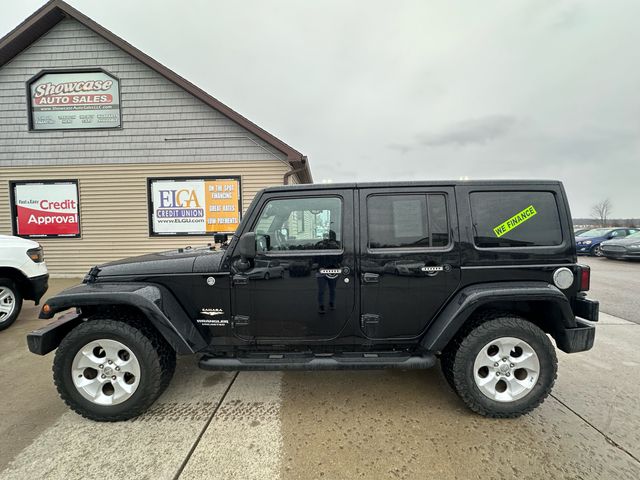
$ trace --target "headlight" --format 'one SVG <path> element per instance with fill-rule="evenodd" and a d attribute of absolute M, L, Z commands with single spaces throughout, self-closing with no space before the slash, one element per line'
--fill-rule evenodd
<path fill-rule="evenodd" d="M 39 247 L 27 250 L 27 254 L 32 261 L 36 263 L 40 263 L 44 261 L 44 253 L 43 249 L 40 245 Z"/>
<path fill-rule="evenodd" d="M 583 241 L 582 244 L 587 245 L 589 245 L 593 242 L 590 240 L 585 240 L 587 241 Z"/>

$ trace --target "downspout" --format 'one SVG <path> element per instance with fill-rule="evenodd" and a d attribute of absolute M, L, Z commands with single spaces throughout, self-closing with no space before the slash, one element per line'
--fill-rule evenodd
<path fill-rule="evenodd" d="M 302 166 L 296 169 L 291 170 L 285 173 L 283 177 L 283 185 L 288 185 L 289 183 L 289 178 L 294 175 L 303 171 L 306 169 L 306 162 L 307 158 L 306 157 L 302 157 L 301 162 Z"/>

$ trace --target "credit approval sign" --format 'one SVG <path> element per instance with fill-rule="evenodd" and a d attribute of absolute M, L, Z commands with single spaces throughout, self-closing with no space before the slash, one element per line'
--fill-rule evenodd
<path fill-rule="evenodd" d="M 11 204 L 13 215 L 14 234 L 24 237 L 80 237 L 78 184 L 76 180 L 61 180 L 59 181 L 19 181 L 11 182 Z"/>
<path fill-rule="evenodd" d="M 208 235 L 220 233 L 233 233 L 239 224 L 241 216 L 240 177 L 218 177 L 196 178 L 162 178 L 148 179 L 148 191 L 150 218 L 150 235 Z"/>

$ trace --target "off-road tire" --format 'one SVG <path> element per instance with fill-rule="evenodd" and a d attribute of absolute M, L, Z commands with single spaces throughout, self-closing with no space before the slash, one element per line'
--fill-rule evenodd
<path fill-rule="evenodd" d="M 500 316 L 478 322 L 454 341 L 443 366 L 445 376 L 464 403 L 473 411 L 484 416 L 494 418 L 515 418 L 531 411 L 541 404 L 550 393 L 557 377 L 557 358 L 553 345 L 544 331 L 529 321 L 517 316 Z M 540 371 L 536 384 L 526 396 L 510 402 L 499 402 L 486 396 L 480 391 L 475 382 L 473 368 L 476 355 L 488 343 L 500 337 L 514 337 L 526 341 L 536 352 L 540 365 Z"/>
<path fill-rule="evenodd" d="M 116 320 L 129 325 L 141 331 L 152 343 L 160 358 L 162 373 L 160 394 L 164 392 L 170 383 L 176 368 L 176 354 L 174 350 L 155 328 L 142 316 L 129 311 L 123 311 L 117 309 L 97 314 L 90 317 L 89 321 L 104 320 Z"/>
<path fill-rule="evenodd" d="M 455 355 L 455 348 L 446 348 L 442 353 L 440 357 L 441 370 L 445 379 L 451 388 L 455 391 L 455 386 L 453 378 L 453 362 Z"/>
<path fill-rule="evenodd" d="M 464 337 L 480 324 L 493 319 L 502 317 L 504 313 L 498 311 L 491 310 L 479 313 L 467 320 L 465 324 L 461 328 L 440 355 L 441 370 L 445 379 L 451 388 L 457 393 L 454 381 L 453 373 L 453 369 L 456 352 L 457 352 Z"/>
<path fill-rule="evenodd" d="M 167 380 L 163 374 L 162 359 L 152 340 L 141 330 L 123 322 L 107 319 L 88 320 L 75 328 L 63 339 L 56 352 L 53 364 L 53 372 L 54 382 L 61 397 L 71 409 L 86 418 L 97 421 L 111 422 L 127 420 L 138 416 L 148 409 L 162 392 L 163 382 Z M 71 377 L 72 363 L 76 353 L 88 343 L 99 339 L 113 339 L 127 346 L 134 353 L 140 364 L 140 383 L 131 397 L 119 404 L 107 406 L 95 404 L 83 397 L 76 388 Z"/>
<path fill-rule="evenodd" d="M 11 290 L 14 300 L 14 308 L 13 312 L 9 316 L 4 319 L 0 320 L 0 331 L 4 330 L 10 326 L 15 322 L 19 315 L 22 307 L 23 301 L 22 295 L 12 279 L 8 278 L 0 278 L 0 286 Z"/>

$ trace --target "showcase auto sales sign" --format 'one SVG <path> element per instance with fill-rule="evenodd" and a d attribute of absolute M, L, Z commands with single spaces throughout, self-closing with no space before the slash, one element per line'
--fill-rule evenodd
<path fill-rule="evenodd" d="M 120 126 L 119 80 L 102 71 L 94 72 L 49 72 L 35 77 L 30 83 L 31 128 L 35 130 L 70 129 L 105 128 L 116 128 Z"/>
<path fill-rule="evenodd" d="M 79 236 L 80 232 L 79 216 L 78 193 L 77 183 L 73 182 L 47 183 L 35 183 L 13 183 L 13 205 L 15 220 L 15 228 L 17 235 L 33 237 L 58 236 Z"/>

